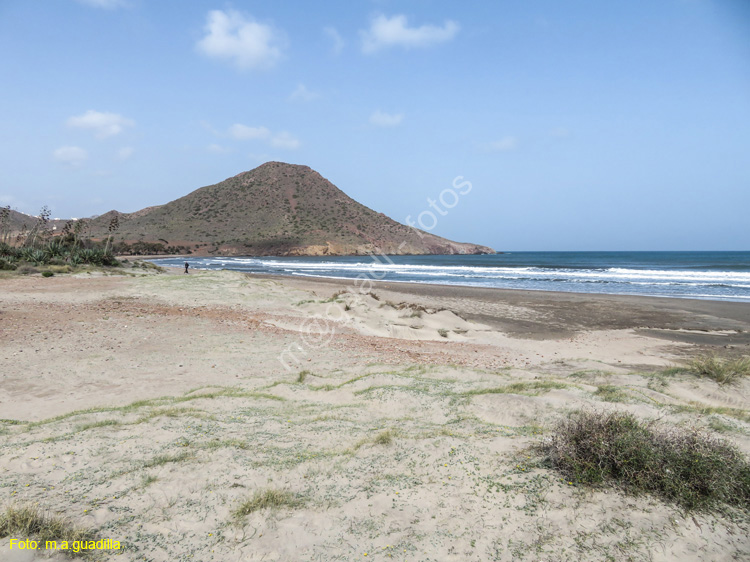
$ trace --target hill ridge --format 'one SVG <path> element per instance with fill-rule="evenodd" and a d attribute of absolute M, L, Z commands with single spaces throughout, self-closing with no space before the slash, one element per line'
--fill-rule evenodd
<path fill-rule="evenodd" d="M 241 172 L 218 183 L 198 188 L 171 202 L 127 213 L 112 210 L 90 221 L 92 237 L 106 237 L 111 220 L 116 215 L 120 224 L 114 241 L 126 243 L 166 241 L 172 247 L 180 246 L 200 255 L 360 255 L 373 253 L 394 254 L 468 254 L 495 253 L 490 247 L 455 242 L 402 224 L 354 200 L 319 173 L 308 166 L 278 162 L 267 162 L 251 170 Z"/>

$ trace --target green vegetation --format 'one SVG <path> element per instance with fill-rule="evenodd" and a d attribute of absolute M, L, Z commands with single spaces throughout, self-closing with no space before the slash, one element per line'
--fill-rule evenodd
<path fill-rule="evenodd" d="M 0 242 L 0 269 L 7 270 L 18 270 L 18 273 L 31 273 L 32 266 L 60 265 L 70 265 L 75 266 L 87 264 L 102 266 L 118 266 L 119 264 L 112 253 L 101 248 L 92 247 L 88 248 L 75 246 L 67 243 L 63 240 L 55 239 L 35 247 L 21 246 L 12 246 Z"/>
<path fill-rule="evenodd" d="M 603 400 L 609 402 L 624 402 L 628 400 L 628 395 L 621 389 L 612 385 L 600 385 L 594 395 Z"/>
<path fill-rule="evenodd" d="M 143 464 L 142 468 L 150 468 L 164 465 L 170 463 L 177 463 L 189 459 L 192 455 L 185 451 L 175 454 L 167 454 L 159 455 L 148 461 Z"/>
<path fill-rule="evenodd" d="M 738 449 L 715 436 L 698 431 L 679 428 L 656 428 L 626 413 L 604 413 L 578 412 L 561 422 L 542 447 L 551 465 L 563 474 L 566 479 L 578 483 L 594 485 L 612 484 L 632 493 L 646 492 L 656 494 L 687 509 L 714 508 L 723 504 L 750 509 L 750 464 Z"/>
<path fill-rule="evenodd" d="M 501 387 L 472 390 L 466 393 L 469 395 L 495 394 L 537 394 L 554 389 L 563 389 L 568 387 L 567 384 L 554 381 L 535 381 L 531 382 L 522 382 L 514 383 Z"/>
<path fill-rule="evenodd" d="M 243 502 L 234 512 L 235 517 L 240 518 L 260 510 L 274 508 L 288 507 L 293 508 L 302 505 L 302 502 L 298 496 L 288 491 L 273 489 L 269 488 L 255 493 L 253 497 Z"/>
<path fill-rule="evenodd" d="M 88 530 L 74 526 L 64 518 L 53 516 L 43 510 L 37 505 L 27 505 L 25 506 L 9 506 L 0 516 L 0 537 L 7 537 L 23 539 L 29 538 L 39 541 L 42 545 L 46 545 L 46 541 L 66 541 L 71 544 L 76 541 L 85 541 L 96 540 L 94 533 Z M 72 549 L 62 551 L 69 556 L 85 556 L 88 551 L 84 550 L 76 552 Z"/>

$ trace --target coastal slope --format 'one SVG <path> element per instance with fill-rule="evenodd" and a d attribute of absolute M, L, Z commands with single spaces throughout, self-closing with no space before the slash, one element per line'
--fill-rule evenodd
<path fill-rule="evenodd" d="M 317 172 L 306 166 L 269 162 L 250 171 L 244 172 L 214 185 L 203 187 L 167 204 L 151 207 L 132 213 L 109 212 L 91 221 L 91 232 L 94 237 L 106 237 L 113 218 L 117 216 L 119 227 L 114 240 L 128 243 L 139 242 L 161 242 L 168 246 L 182 246 L 199 255 L 357 255 L 380 253 L 393 255 L 414 254 L 474 254 L 495 253 L 490 247 L 452 241 L 402 224 L 355 201 Z"/>

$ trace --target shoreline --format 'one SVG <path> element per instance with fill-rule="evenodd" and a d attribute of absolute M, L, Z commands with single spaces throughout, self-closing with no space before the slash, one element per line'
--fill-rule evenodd
<path fill-rule="evenodd" d="M 401 284 L 438 285 L 450 287 L 469 287 L 478 289 L 543 292 L 550 293 L 613 296 L 624 296 L 646 297 L 660 299 L 673 299 L 750 304 L 750 298 L 743 295 L 699 294 L 689 294 L 685 295 L 676 293 L 659 294 L 659 291 L 648 293 L 618 292 L 590 292 L 578 290 L 580 287 L 576 285 L 575 290 L 550 290 L 546 288 L 524 287 L 504 287 L 482 286 L 463 284 L 450 284 L 443 281 L 431 282 L 428 278 L 415 280 L 401 280 L 379 281 L 384 282 Z M 223 268 L 220 270 L 236 271 L 240 273 L 256 275 L 265 275 L 285 277 L 302 277 L 310 279 L 325 279 L 346 282 L 366 278 L 373 282 L 379 279 L 367 271 L 363 271 L 358 277 L 310 275 L 305 270 L 289 275 L 285 275 L 264 271 L 258 272 L 250 270 Z M 181 256 L 143 256 L 138 258 L 149 261 L 180 258 L 190 262 L 190 258 Z M 215 271 L 220 269 L 204 268 L 195 267 L 195 271 Z M 638 271 L 647 273 L 653 270 L 646 268 Z M 194 256 L 194 258 L 203 259 L 207 256 Z M 653 287 L 663 284 L 656 281 Z M 242 256 L 224 256 L 228 258 L 234 258 Z M 532 280 L 532 284 L 537 284 L 538 280 Z M 574 281 L 575 277 L 571 279 L 562 281 Z M 246 257 L 256 259 L 253 255 Z M 266 256 L 272 258 L 276 258 L 279 256 Z M 625 281 L 629 287 L 632 283 Z M 729 273 L 723 271 L 715 273 Z M 620 283 L 616 279 L 613 283 Z M 712 273 L 708 271 L 700 273 Z"/>
<path fill-rule="evenodd" d="M 750 303 L 680 298 L 670 298 L 635 295 L 616 295 L 518 289 L 507 289 L 423 283 L 409 283 L 372 280 L 373 292 L 384 292 L 387 300 L 400 300 L 418 304 L 428 299 L 469 319 L 483 323 L 516 336 L 548 339 L 561 337 L 576 332 L 588 330 L 635 329 L 657 337 L 709 346 L 735 345 L 750 353 Z M 293 287 L 333 293 L 344 288 L 359 293 L 352 280 L 317 277 L 243 273 L 251 278 L 272 280 Z M 543 320 L 508 318 L 502 317 L 502 308 L 521 307 L 533 312 L 543 313 Z M 497 313 L 478 312 L 477 308 L 485 308 L 494 302 Z M 732 335 L 723 332 L 735 331 Z"/>

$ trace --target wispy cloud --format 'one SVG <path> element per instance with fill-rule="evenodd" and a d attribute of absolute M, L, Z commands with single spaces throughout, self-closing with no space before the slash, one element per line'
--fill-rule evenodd
<path fill-rule="evenodd" d="M 299 148 L 301 144 L 299 140 L 291 134 L 287 132 L 283 131 L 276 134 L 271 140 L 271 146 L 276 148 L 280 148 L 288 150 L 293 150 Z"/>
<path fill-rule="evenodd" d="M 133 147 L 122 147 L 117 153 L 117 158 L 122 161 L 127 160 L 131 158 L 135 151 Z"/>
<path fill-rule="evenodd" d="M 109 9 L 115 9 L 121 7 L 125 7 L 129 4 L 124 0 L 76 0 L 78 3 L 98 8 Z"/>
<path fill-rule="evenodd" d="M 117 135 L 126 127 L 134 126 L 135 122 L 118 114 L 105 112 L 99 112 L 94 110 L 90 110 L 82 115 L 70 117 L 67 121 L 67 125 L 71 127 L 86 129 L 93 131 L 97 138 L 102 139 Z"/>
<path fill-rule="evenodd" d="M 487 149 L 494 152 L 500 152 L 512 150 L 516 148 L 518 144 L 518 142 L 516 138 L 512 136 L 506 136 L 498 140 L 488 143 L 486 146 Z"/>
<path fill-rule="evenodd" d="M 265 127 L 250 127 L 239 123 L 231 126 L 228 132 L 231 137 L 237 140 L 242 140 L 265 139 L 271 136 L 271 131 Z"/>
<path fill-rule="evenodd" d="M 206 34 L 196 45 L 196 49 L 201 53 L 209 57 L 228 60 L 240 69 L 251 69 L 270 68 L 277 64 L 282 57 L 283 35 L 268 25 L 260 23 L 233 10 L 224 11 L 220 10 L 213 10 L 208 13 L 207 22 L 205 26 Z"/>
<path fill-rule="evenodd" d="M 337 29 L 331 26 L 329 26 L 324 28 L 324 32 L 332 41 L 332 50 L 335 55 L 338 55 L 342 52 L 345 45 L 345 41 L 337 30 Z"/>
<path fill-rule="evenodd" d="M 294 136 L 290 133 L 285 131 L 274 133 L 266 127 L 262 126 L 253 127 L 237 123 L 228 128 L 228 136 L 238 141 L 260 140 L 275 148 L 280 148 L 290 150 L 296 149 L 301 146 L 301 142 Z"/>
<path fill-rule="evenodd" d="M 305 85 L 300 83 L 292 93 L 289 97 L 289 101 L 311 101 L 320 97 L 320 95 L 316 92 L 310 91 Z"/>
<path fill-rule="evenodd" d="M 401 114 L 391 114 L 380 111 L 376 111 L 371 115 L 369 120 L 371 124 L 380 127 L 393 127 L 398 126 L 402 121 L 405 115 Z"/>
<path fill-rule="evenodd" d="M 206 147 L 206 151 L 216 154 L 220 154 L 232 152 L 231 149 L 215 143 L 212 143 Z"/>
<path fill-rule="evenodd" d="M 88 152 L 82 148 L 74 146 L 63 146 L 53 151 L 53 160 L 72 167 L 79 166 L 85 162 L 88 158 Z"/>
<path fill-rule="evenodd" d="M 428 24 L 417 27 L 409 27 L 406 15 L 396 15 L 390 18 L 381 14 L 372 19 L 369 29 L 360 31 L 362 42 L 362 49 L 364 53 L 371 54 L 386 48 L 399 46 L 406 48 L 424 48 L 453 39 L 460 29 L 459 23 L 449 20 L 445 21 L 442 27 Z"/>

